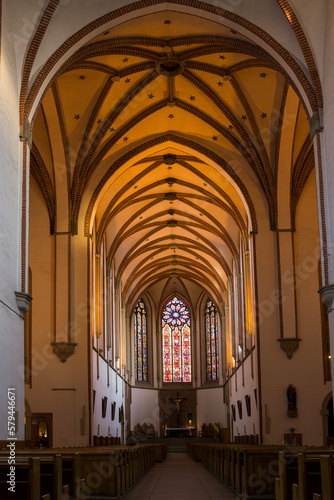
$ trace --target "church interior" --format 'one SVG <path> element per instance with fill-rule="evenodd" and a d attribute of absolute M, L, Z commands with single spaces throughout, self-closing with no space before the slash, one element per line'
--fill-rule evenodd
<path fill-rule="evenodd" d="M 154 442 L 177 438 L 263 446 L 330 448 L 334 443 L 332 384 L 334 269 L 333 251 L 334 203 L 331 193 L 334 181 L 332 132 L 334 128 L 334 6 L 332 1 L 290 0 L 146 0 L 138 1 L 74 0 L 4 1 L 0 1 L 1 24 L 0 115 L 1 172 L 0 195 L 1 216 L 0 349 L 0 441 L 4 450 L 10 437 L 8 410 L 14 406 L 16 450 L 79 448 Z"/>

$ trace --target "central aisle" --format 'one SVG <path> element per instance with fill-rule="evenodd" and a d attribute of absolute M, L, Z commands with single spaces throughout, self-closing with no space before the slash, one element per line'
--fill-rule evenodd
<path fill-rule="evenodd" d="M 165 462 L 156 464 L 154 468 L 142 478 L 136 486 L 125 496 L 125 500 L 158 500 L 162 499 L 175 500 L 182 500 L 186 499 L 193 500 L 235 500 L 237 497 L 225 486 L 200 464 L 195 462 L 186 453 L 168 453 L 167 458 Z"/>

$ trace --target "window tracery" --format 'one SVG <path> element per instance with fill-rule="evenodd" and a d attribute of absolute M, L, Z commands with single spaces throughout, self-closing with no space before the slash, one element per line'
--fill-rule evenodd
<path fill-rule="evenodd" d="M 162 314 L 162 330 L 163 352 L 163 382 L 191 382 L 191 344 L 190 321 L 190 312 L 182 300 L 175 297 L 168 302 L 165 307 Z"/>

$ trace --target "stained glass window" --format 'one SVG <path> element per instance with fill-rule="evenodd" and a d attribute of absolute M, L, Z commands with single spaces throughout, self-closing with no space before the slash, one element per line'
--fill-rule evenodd
<path fill-rule="evenodd" d="M 190 322 L 190 312 L 184 303 L 179 298 L 175 297 L 166 304 L 163 311 L 162 318 L 163 360 L 163 382 L 191 382 L 191 345 Z"/>
<path fill-rule="evenodd" d="M 207 380 L 210 381 L 218 380 L 218 319 L 217 310 L 213 302 L 209 299 L 207 302 L 205 312 L 205 326 L 206 348 L 206 370 Z"/>
<path fill-rule="evenodd" d="M 134 332 L 135 354 L 135 376 L 137 381 L 148 381 L 147 356 L 147 323 L 146 319 L 147 317 L 145 305 L 142 299 L 140 299 L 134 311 Z"/>

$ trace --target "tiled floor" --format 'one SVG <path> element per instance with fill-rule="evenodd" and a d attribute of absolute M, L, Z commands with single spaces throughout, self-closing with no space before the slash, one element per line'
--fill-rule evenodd
<path fill-rule="evenodd" d="M 168 453 L 166 461 L 162 463 L 157 463 L 154 468 L 149 471 L 129 493 L 125 496 L 125 500 L 199 500 L 234 500 L 237 498 L 234 494 L 199 463 L 194 462 L 186 453 Z"/>

